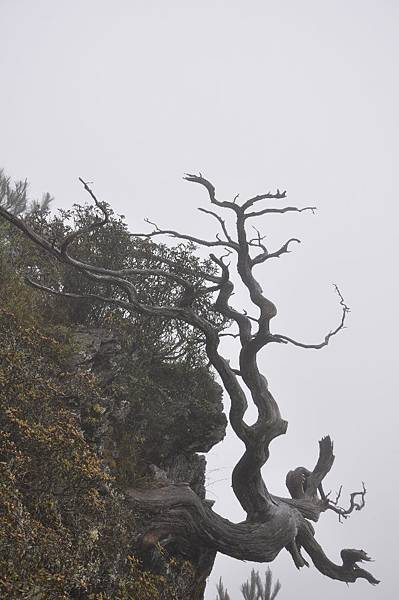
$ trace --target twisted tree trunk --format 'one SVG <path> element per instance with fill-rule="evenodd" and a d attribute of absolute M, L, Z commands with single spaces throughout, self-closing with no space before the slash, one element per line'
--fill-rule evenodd
<path fill-rule="evenodd" d="M 266 378 L 259 371 L 257 357 L 261 349 L 270 343 L 289 343 L 306 348 L 322 348 L 343 328 L 348 310 L 340 291 L 336 288 L 342 311 L 340 324 L 318 344 L 304 344 L 284 335 L 270 332 L 270 322 L 277 312 L 275 306 L 264 294 L 253 273 L 256 266 L 288 252 L 289 244 L 300 240 L 290 239 L 274 252 L 268 252 L 258 231 L 253 239 L 248 237 L 247 221 L 271 213 L 314 211 L 314 207 L 299 208 L 294 207 L 253 209 L 254 205 L 266 200 L 282 200 L 286 192 L 268 193 L 251 198 L 242 204 L 217 200 L 214 186 L 201 176 L 187 175 L 187 180 L 201 185 L 207 190 L 211 204 L 234 214 L 236 226 L 234 234 L 229 232 L 224 220 L 215 211 L 200 209 L 218 220 L 221 230 L 214 240 L 205 240 L 172 230 L 155 229 L 147 234 L 135 234 L 149 238 L 164 235 L 208 247 L 227 249 L 228 254 L 235 254 L 237 273 L 259 315 L 256 319 L 232 307 L 229 303 L 235 288 L 225 256 L 209 255 L 219 270 L 219 274 L 197 273 L 198 283 L 192 283 L 194 273 L 187 273 L 187 278 L 176 274 L 170 261 L 160 261 L 159 269 L 134 268 L 117 271 L 80 262 L 71 256 L 70 249 L 78 237 L 106 224 L 108 216 L 105 206 L 100 203 L 86 183 L 81 181 L 103 215 L 102 219 L 81 230 L 69 234 L 58 248 L 37 234 L 22 220 L 0 207 L 0 216 L 12 223 L 37 244 L 59 260 L 77 269 L 92 280 L 113 285 L 115 292 L 110 298 L 97 293 L 85 296 L 59 289 L 51 289 L 33 281 L 29 284 L 47 292 L 75 298 L 83 297 L 116 305 L 145 315 L 183 321 L 202 332 L 209 361 L 218 374 L 230 399 L 229 421 L 235 433 L 245 445 L 245 451 L 232 473 L 233 491 L 248 517 L 241 523 L 233 523 L 218 515 L 187 486 L 168 484 L 152 489 L 130 489 L 127 496 L 136 507 L 154 514 L 151 528 L 142 535 L 142 547 L 158 543 L 175 548 L 189 558 L 204 549 L 204 577 L 209 573 L 214 555 L 218 552 L 243 560 L 271 562 L 283 548 L 288 549 L 297 568 L 308 565 L 300 550 L 306 551 L 318 571 L 331 578 L 351 583 L 362 577 L 372 584 L 379 583 L 370 573 L 355 563 L 370 560 L 364 551 L 346 549 L 341 552 L 342 564 L 338 565 L 329 560 L 315 538 L 311 521 L 316 522 L 324 510 L 334 510 L 341 518 L 364 506 L 365 489 L 352 494 L 349 508 L 344 510 L 323 493 L 322 481 L 333 465 L 334 458 L 332 442 L 328 436 L 320 440 L 318 461 L 312 471 L 300 466 L 289 473 L 286 482 L 291 498 L 276 497 L 270 493 L 261 475 L 261 469 L 268 459 L 271 441 L 286 432 L 287 422 L 282 419 L 278 405 L 270 392 Z M 219 351 L 221 336 L 227 335 L 196 309 L 198 300 L 206 296 L 213 300 L 213 310 L 225 317 L 237 329 L 228 334 L 239 339 L 238 369 L 233 368 Z M 145 278 L 150 276 L 174 281 L 180 299 L 171 306 L 154 306 L 141 303 L 134 281 L 138 277 Z M 248 396 L 257 410 L 257 420 L 252 426 L 245 423 Z M 201 598 L 204 584 L 201 580 L 192 596 Z"/>

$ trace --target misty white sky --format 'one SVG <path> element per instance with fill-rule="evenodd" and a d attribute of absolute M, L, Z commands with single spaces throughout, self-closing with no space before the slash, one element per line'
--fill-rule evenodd
<path fill-rule="evenodd" d="M 318 212 L 265 218 L 258 224 L 272 250 L 293 235 L 304 242 L 279 260 L 257 268 L 266 294 L 277 303 L 279 312 L 272 329 L 306 341 L 318 341 L 339 322 L 340 309 L 331 284 L 337 282 L 352 310 L 346 330 L 321 352 L 276 346 L 266 350 L 259 359 L 289 426 L 287 435 L 274 441 L 264 475 L 271 492 L 283 494 L 286 471 L 300 465 L 312 467 L 317 457 L 317 441 L 328 432 L 335 439 L 336 461 L 326 483 L 326 489 L 352 491 L 367 482 L 367 508 L 340 526 L 333 514 L 324 515 L 317 527 L 317 538 L 334 561 L 343 547 L 365 548 L 376 560 L 371 570 L 384 581 L 377 589 L 362 581 L 348 587 L 325 578 L 313 568 L 297 572 L 288 554 L 283 551 L 271 567 L 284 586 L 278 598 L 394 600 L 397 587 L 398 485 L 397 418 L 398 273 L 397 264 L 398 192 L 398 95 L 399 3 L 393 0 L 277 1 L 105 0 L 0 0 L 0 116 L 0 164 L 12 177 L 29 179 L 33 197 L 49 190 L 60 208 L 87 200 L 76 178 L 91 180 L 98 195 L 126 217 L 132 230 L 142 230 L 145 215 L 159 224 L 203 236 L 214 236 L 214 224 L 195 208 L 208 205 L 204 191 L 181 180 L 183 172 L 201 172 L 215 183 L 220 197 L 230 199 L 238 192 L 243 198 L 275 188 L 288 189 L 288 204 L 318 206 Z M 217 499 L 215 510 L 232 519 L 241 520 L 243 515 L 230 490 L 230 473 L 243 448 L 231 435 L 209 457 L 209 496 Z M 239 586 L 253 566 L 219 556 L 208 587 L 207 600 L 215 600 L 215 582 L 221 574 L 233 600 L 240 598 Z M 226 348 L 234 362 L 233 345 Z M 239 309 L 246 299 L 237 295 Z"/>

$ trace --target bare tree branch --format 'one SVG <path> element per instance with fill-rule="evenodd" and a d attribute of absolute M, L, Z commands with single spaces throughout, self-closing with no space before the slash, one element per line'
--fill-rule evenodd
<path fill-rule="evenodd" d="M 201 269 L 196 268 L 195 272 L 191 269 L 179 264 L 178 267 L 179 271 L 191 277 L 191 278 L 198 277 L 206 281 L 209 281 L 217 284 L 222 282 L 222 278 L 219 276 L 209 273 L 208 273 Z M 149 260 L 158 262 L 162 264 L 165 264 L 175 269 L 177 266 L 174 260 L 158 254 L 154 256 L 155 255 L 149 255 L 141 250 L 137 250 L 137 258 L 140 258 L 144 260 Z"/>
<path fill-rule="evenodd" d="M 61 253 L 65 254 L 69 245 L 77 238 L 105 225 L 109 222 L 109 216 L 107 211 L 104 205 L 98 201 L 94 193 L 87 183 L 83 179 L 79 177 L 79 181 L 83 184 L 84 188 L 89 194 L 93 200 L 97 208 L 102 212 L 103 218 L 88 225 L 88 226 L 72 232 L 64 238 L 64 240 L 60 247 Z"/>
<path fill-rule="evenodd" d="M 276 190 L 278 191 L 275 193 L 268 192 L 265 194 L 258 195 L 247 200 L 241 207 L 243 211 L 245 211 L 256 203 L 265 199 L 282 199 L 286 198 L 286 191 L 280 192 L 280 190 Z"/>
<path fill-rule="evenodd" d="M 81 294 L 59 290 L 54 289 L 39 283 L 28 277 L 25 278 L 26 283 L 32 287 L 41 291 L 43 291 L 49 294 L 73 299 L 87 299 L 96 301 L 100 301 L 108 304 L 115 305 L 130 311 L 131 307 L 130 303 L 116 298 L 104 296 L 97 294 Z"/>
<path fill-rule="evenodd" d="M 239 338 L 240 333 L 236 333 L 226 332 L 227 333 L 222 332 L 220 334 L 219 332 L 219 337 L 226 337 Z"/>
<path fill-rule="evenodd" d="M 310 211 L 314 214 L 317 209 L 316 207 L 306 207 L 302 208 L 292 207 L 285 207 L 283 208 L 268 208 L 258 211 L 251 212 L 245 214 L 245 218 L 249 218 L 261 216 L 265 214 L 283 214 L 289 212 L 299 212 Z"/>
<path fill-rule="evenodd" d="M 155 227 L 154 231 L 147 233 L 137 233 L 131 234 L 136 237 L 152 238 L 156 236 L 162 235 L 166 235 L 173 238 L 190 241 L 192 243 L 208 247 L 213 247 L 217 246 L 221 247 L 225 247 L 227 246 L 235 249 L 236 246 L 234 242 L 225 241 L 218 239 L 213 241 L 209 240 L 206 240 L 189 235 L 180 233 L 176 231 L 172 230 L 163 230 L 159 228 L 156 224 L 147 219 L 144 221 Z"/>
<path fill-rule="evenodd" d="M 262 263 L 269 259 L 274 258 L 279 258 L 282 254 L 290 252 L 288 248 L 290 243 L 293 242 L 301 243 L 299 239 L 295 238 L 291 238 L 279 249 L 277 251 L 270 253 L 264 247 L 264 251 L 251 260 L 252 266 Z"/>
<path fill-rule="evenodd" d="M 215 217 L 219 222 L 221 226 L 223 232 L 227 240 L 227 241 L 236 246 L 238 245 L 232 240 L 232 239 L 227 229 L 225 221 L 216 213 L 212 211 L 202 208 L 198 208 L 198 210 L 204 213 L 209 214 Z"/>
<path fill-rule="evenodd" d="M 285 343 L 290 343 L 294 345 L 302 348 L 311 349 L 320 349 L 328 345 L 330 339 L 343 329 L 345 326 L 346 317 L 348 312 L 350 312 L 350 309 L 345 303 L 341 293 L 337 285 L 334 284 L 335 289 L 340 299 L 340 304 L 342 307 L 342 315 L 341 320 L 338 326 L 332 331 L 328 333 L 325 337 L 323 341 L 317 344 L 308 344 L 297 341 L 287 336 L 279 334 L 274 334 L 270 336 L 270 340 Z"/>
<path fill-rule="evenodd" d="M 260 350 L 270 342 L 288 343 L 305 348 L 323 348 L 344 326 L 349 309 L 339 289 L 335 286 L 342 310 L 341 322 L 318 344 L 304 344 L 287 336 L 270 333 L 270 323 L 277 312 L 275 305 L 264 293 L 252 270 L 256 265 L 289 252 L 289 244 L 300 240 L 291 237 L 277 252 L 269 253 L 258 230 L 255 237 L 249 237 L 246 228 L 247 218 L 276 213 L 315 211 L 314 207 L 265 208 L 258 211 L 246 212 L 261 200 L 286 198 L 286 192 L 267 193 L 251 198 L 242 204 L 217 200 L 214 186 L 201 175 L 186 174 L 185 180 L 202 185 L 207 191 L 212 205 L 231 210 L 235 217 L 235 233 L 230 233 L 225 222 L 219 214 L 207 209 L 199 209 L 218 220 L 225 239 L 207 240 L 172 230 L 162 230 L 152 222 L 155 231 L 138 235 L 149 240 L 161 234 L 207 247 L 227 248 L 228 255 L 234 250 L 238 275 L 259 315 L 256 319 L 229 304 L 235 290 L 227 255 L 218 257 L 210 253 L 209 258 L 219 269 L 218 274 L 200 269 L 195 273 L 187 266 L 176 272 L 173 260 L 157 255 L 151 255 L 151 244 L 137 252 L 143 260 L 150 259 L 160 268 L 135 267 L 119 270 L 113 270 L 85 263 L 72 257 L 68 251 L 77 238 L 107 224 L 109 216 L 105 205 L 100 203 L 87 183 L 79 179 L 104 217 L 83 229 L 75 231 L 65 237 L 59 248 L 38 234 L 24 221 L 0 206 L 0 215 L 51 256 L 77 270 L 101 288 L 103 284 L 111 285 L 115 295 L 73 293 L 63 289 L 52 289 L 38 281 L 30 280 L 30 284 L 44 292 L 76 299 L 89 299 L 120 307 L 129 312 L 181 322 L 193 327 L 204 340 L 206 353 L 210 364 L 217 372 L 230 399 L 229 421 L 236 435 L 243 441 L 245 449 L 232 474 L 233 491 L 248 516 L 243 523 L 231 523 L 218 515 L 186 486 L 167 486 L 153 490 L 129 490 L 129 496 L 134 505 L 157 514 L 149 539 L 169 540 L 185 549 L 203 544 L 212 552 L 218 551 L 243 560 L 272 561 L 284 547 L 289 552 L 298 568 L 308 564 L 301 552 L 301 547 L 307 552 L 318 570 L 329 577 L 348 582 L 363 578 L 373 584 L 379 583 L 369 572 L 357 566 L 357 562 L 370 560 L 364 551 L 346 549 L 341 552 L 342 565 L 332 564 L 316 540 L 309 520 L 317 522 L 321 514 L 330 508 L 342 518 L 364 507 L 365 490 L 351 494 L 349 507 L 345 509 L 338 506 L 339 495 L 334 502 L 323 492 L 323 481 L 334 463 L 333 444 L 328 435 L 319 442 L 319 456 L 313 471 L 298 466 L 286 476 L 291 498 L 282 498 L 270 494 L 260 471 L 268 459 L 272 440 L 286 432 L 287 425 L 271 392 L 266 379 L 259 369 L 257 360 Z M 160 282 L 165 278 L 176 286 L 171 305 L 159 306 L 140 302 L 136 287 L 138 280 L 143 284 L 149 276 Z M 210 308 L 238 327 L 238 333 L 221 333 L 220 327 L 197 310 L 195 300 L 207 294 Z M 240 338 L 239 367 L 234 369 L 219 350 L 222 335 Z M 249 395 L 258 412 L 255 424 L 248 425 L 245 420 Z M 172 349 L 171 357 L 179 354 L 179 339 Z M 261 252 L 252 258 L 253 248 L 259 248 Z"/>
<path fill-rule="evenodd" d="M 197 177 L 196 175 L 187 173 L 184 178 L 186 181 L 197 183 L 201 185 L 207 189 L 211 203 L 216 205 L 220 207 L 228 208 L 232 210 L 237 213 L 238 209 L 237 205 L 233 202 L 225 201 L 220 201 L 216 199 L 215 192 L 215 187 L 207 180 L 200 174 Z M 237 199 L 237 195 L 235 199 Z"/>
<path fill-rule="evenodd" d="M 338 514 L 340 523 L 344 519 L 348 518 L 354 510 L 358 511 L 363 509 L 365 506 L 365 496 L 367 492 L 364 482 L 362 482 L 362 491 L 352 492 L 350 495 L 350 502 L 349 507 L 346 509 L 338 505 L 342 490 L 342 485 L 340 488 L 337 495 L 335 500 L 328 499 L 328 508 Z M 360 498 L 359 502 L 356 498 Z"/>

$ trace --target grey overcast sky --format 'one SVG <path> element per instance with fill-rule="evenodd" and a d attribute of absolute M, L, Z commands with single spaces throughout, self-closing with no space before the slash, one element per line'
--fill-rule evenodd
<path fill-rule="evenodd" d="M 281 599 L 336 600 L 393 599 L 397 597 L 398 479 L 397 423 L 398 272 L 397 263 L 398 197 L 398 89 L 399 3 L 392 0 L 248 0 L 244 1 L 136 0 L 0 0 L 1 133 L 0 138 L 0 164 L 12 177 L 29 179 L 33 197 L 49 190 L 56 197 L 55 206 L 62 207 L 87 200 L 77 181 L 79 175 L 93 182 L 97 194 L 125 216 L 132 230 L 142 230 L 145 215 L 164 225 L 203 236 L 215 235 L 213 223 L 195 209 L 208 201 L 201 189 L 181 180 L 182 173 L 200 171 L 215 183 L 220 197 L 247 196 L 276 188 L 287 189 L 289 204 L 318 206 L 318 212 L 264 219 L 259 224 L 270 248 L 295 235 L 303 242 L 280 260 L 258 269 L 265 293 L 276 302 L 279 310 L 273 330 L 307 341 L 318 341 L 339 322 L 340 311 L 331 283 L 338 283 L 351 310 L 347 329 L 320 352 L 278 346 L 263 352 L 260 361 L 289 426 L 287 435 L 274 440 L 264 476 L 273 493 L 284 493 L 285 473 L 298 465 L 312 466 L 317 457 L 317 439 L 329 432 L 335 441 L 336 461 L 325 485 L 335 491 L 342 482 L 346 492 L 358 489 L 363 479 L 368 489 L 366 509 L 340 525 L 332 513 L 322 517 L 316 536 L 334 561 L 343 547 L 365 548 L 376 560 L 371 569 L 384 582 L 376 589 L 361 581 L 350 586 L 324 578 L 313 567 L 297 572 L 286 551 L 272 564 L 273 574 L 282 581 Z M 243 515 L 230 490 L 230 473 L 243 448 L 230 435 L 209 457 L 209 497 L 216 499 L 216 511 L 232 519 L 241 520 Z M 208 586 L 206 600 L 215 600 L 215 582 L 221 574 L 234 600 L 240 598 L 239 585 L 253 566 L 219 556 Z M 234 361 L 234 345 L 226 349 Z"/>

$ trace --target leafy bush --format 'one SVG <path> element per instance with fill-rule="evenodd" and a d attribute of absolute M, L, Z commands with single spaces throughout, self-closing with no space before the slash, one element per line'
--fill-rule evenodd
<path fill-rule="evenodd" d="M 212 441 L 208 421 L 223 429 L 226 421 L 220 410 L 221 392 L 207 370 L 198 335 L 188 328 L 176 330 L 175 324 L 132 316 L 105 306 L 32 292 L 22 279 L 26 273 L 46 284 L 90 294 L 91 282 L 63 266 L 53 262 L 16 230 L 1 221 L 0 231 L 0 598 L 46 600 L 76 598 L 127 600 L 184 600 L 189 597 L 195 576 L 191 563 L 163 554 L 156 573 L 147 571 L 134 554 L 138 521 L 124 498 L 124 486 L 142 476 L 142 463 L 161 461 L 180 451 L 206 450 Z M 38 230 L 56 240 L 96 219 L 93 208 L 76 206 L 55 216 L 49 212 L 50 195 L 45 195 L 42 202 L 28 202 L 26 181 L 13 185 L 0 171 L 0 202 L 15 214 L 21 214 Z M 101 262 L 104 256 L 111 257 L 115 269 L 140 264 L 139 253 L 148 251 L 147 244 L 131 237 L 121 217 L 111 216 L 107 229 L 74 244 L 76 258 Z M 99 327 L 119 337 L 126 357 L 136 352 L 136 361 L 117 366 L 118 376 L 107 382 L 91 367 L 71 366 L 71 358 L 80 350 L 76 345 L 76 331 L 85 326 L 89 332 Z M 176 260 L 178 269 L 191 267 L 196 271 L 199 264 L 190 247 L 182 246 L 172 249 L 151 244 L 155 268 L 165 260 Z M 149 281 L 142 285 L 141 292 L 162 303 L 170 292 L 167 284 L 161 289 Z M 111 419 L 118 448 L 108 448 L 102 441 Z M 111 408 L 122 399 L 128 408 L 122 421 L 117 421 Z M 175 419 L 171 403 L 180 411 L 179 430 L 173 431 Z"/>

